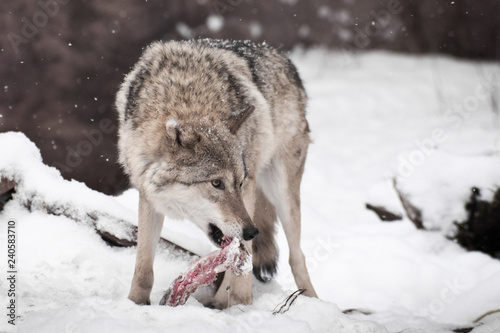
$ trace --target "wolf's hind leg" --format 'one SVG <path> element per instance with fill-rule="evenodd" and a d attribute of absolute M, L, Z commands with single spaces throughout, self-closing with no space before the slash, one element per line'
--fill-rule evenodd
<path fill-rule="evenodd" d="M 156 212 L 152 206 L 142 194 L 140 194 L 139 207 L 138 241 L 137 248 L 136 263 L 135 270 L 130 291 L 128 298 L 137 304 L 150 305 L 150 295 L 154 280 L 153 265 L 157 244 L 159 240 L 161 231 L 163 224 L 163 215 Z"/>
<path fill-rule="evenodd" d="M 308 146 L 310 140 L 306 132 L 305 134 L 296 135 L 282 152 L 273 159 L 267 170 L 263 172 L 261 184 L 265 194 L 275 206 L 286 236 L 289 248 L 289 261 L 296 284 L 298 288 L 306 289 L 305 295 L 313 297 L 318 297 L 311 282 L 306 265 L 305 258 L 300 245 L 301 233 L 300 187 Z"/>
<path fill-rule="evenodd" d="M 279 252 L 275 239 L 276 225 L 277 218 L 275 208 L 263 193 L 261 189 L 257 189 L 256 194 L 255 207 L 253 220 L 260 232 L 259 236 L 252 241 L 253 255 L 253 272 L 257 279 L 263 282 L 269 281 L 275 274 L 277 270 L 277 263 Z"/>

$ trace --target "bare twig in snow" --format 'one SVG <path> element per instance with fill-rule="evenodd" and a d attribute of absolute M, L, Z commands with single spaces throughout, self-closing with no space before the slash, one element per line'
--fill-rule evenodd
<path fill-rule="evenodd" d="M 413 222 L 417 229 L 421 229 L 425 230 L 425 228 L 423 224 L 422 214 L 420 210 L 411 203 L 403 194 L 398 188 L 396 179 L 394 177 L 393 182 L 393 186 L 396 191 L 405 211 L 408 218 Z"/>
<path fill-rule="evenodd" d="M 494 310 L 487 312 L 479 317 L 475 320 L 472 322 L 475 323 L 475 324 L 479 322 L 486 317 L 490 315 L 495 313 L 499 313 L 500 311 L 500 309 L 495 309 L 497 310 Z"/>
<path fill-rule="evenodd" d="M 380 206 L 373 206 L 373 205 L 366 203 L 366 208 L 375 212 L 379 218 L 383 221 L 393 221 L 402 220 L 402 216 L 399 214 L 393 213 L 389 211 L 384 207 Z"/>
<path fill-rule="evenodd" d="M 273 315 L 275 315 L 279 313 L 282 314 L 288 311 L 293 303 L 297 298 L 297 297 L 302 294 L 307 290 L 305 289 L 298 289 L 286 298 L 284 301 L 277 305 L 273 311 Z M 281 304 L 280 308 L 277 311 L 276 308 Z"/>

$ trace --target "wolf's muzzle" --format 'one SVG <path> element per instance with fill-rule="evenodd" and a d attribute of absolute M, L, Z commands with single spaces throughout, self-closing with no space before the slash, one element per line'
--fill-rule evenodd
<path fill-rule="evenodd" d="M 243 229 L 243 239 L 246 241 L 252 240 L 253 239 L 259 235 L 259 230 L 255 227 L 251 226 Z"/>

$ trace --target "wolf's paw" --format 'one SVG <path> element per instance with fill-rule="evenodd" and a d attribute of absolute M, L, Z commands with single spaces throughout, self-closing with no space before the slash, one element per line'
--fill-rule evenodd
<path fill-rule="evenodd" d="M 229 286 L 223 286 L 221 285 L 214 296 L 209 302 L 209 307 L 221 310 L 227 308 L 229 305 L 229 301 L 230 295 L 229 290 Z"/>
<path fill-rule="evenodd" d="M 213 308 L 220 309 L 224 309 L 236 305 L 248 305 L 253 303 L 253 297 L 251 289 L 249 290 L 237 289 L 231 290 L 229 286 L 229 288 L 220 288 L 215 295 L 211 304 Z"/>
<path fill-rule="evenodd" d="M 130 300 L 139 305 L 151 305 L 150 296 L 149 298 L 149 293 L 131 291 L 128 297 Z"/>
<path fill-rule="evenodd" d="M 203 303 L 204 306 L 209 308 L 212 309 L 223 310 L 227 308 L 228 307 L 227 302 L 223 303 L 221 303 L 217 301 L 214 299 L 211 300 Z"/>

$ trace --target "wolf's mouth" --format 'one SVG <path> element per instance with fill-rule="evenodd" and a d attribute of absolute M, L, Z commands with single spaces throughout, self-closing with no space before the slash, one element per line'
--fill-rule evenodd
<path fill-rule="evenodd" d="M 224 236 L 223 232 L 216 226 L 214 224 L 210 223 L 209 226 L 209 235 L 213 241 L 217 246 L 221 247 L 223 241 L 225 237 Z"/>

